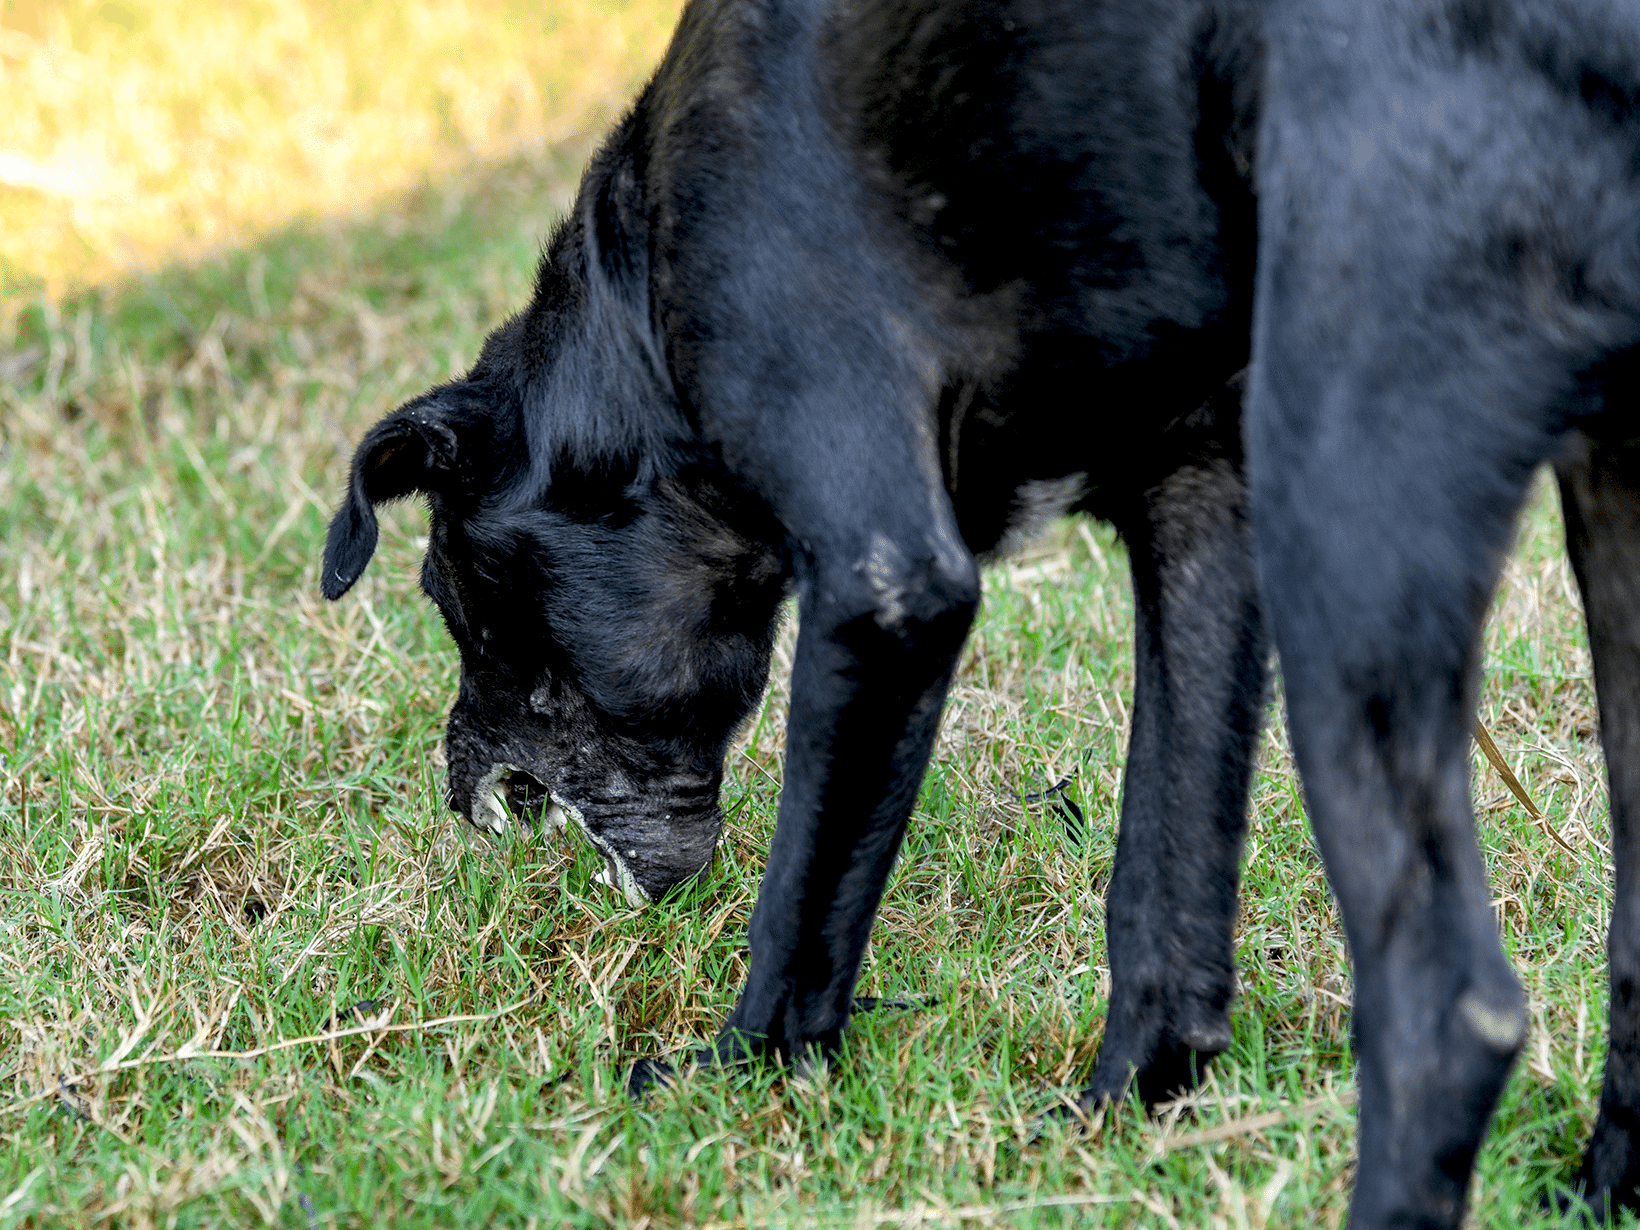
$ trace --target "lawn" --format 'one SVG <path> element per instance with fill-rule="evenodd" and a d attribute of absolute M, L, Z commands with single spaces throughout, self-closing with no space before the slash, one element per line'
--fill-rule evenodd
<path fill-rule="evenodd" d="M 412 503 L 384 517 L 381 552 L 357 589 L 331 606 L 315 590 L 322 533 L 359 433 L 399 401 L 467 367 L 487 330 L 525 302 L 536 256 L 596 136 L 660 54 L 675 8 L 670 0 L 349 4 L 5 3 L 0 4 L 0 1140 L 0 1226 L 911 1225 L 1312 1226 L 1342 1223 L 1354 1164 L 1348 967 L 1341 929 L 1304 816 L 1278 704 L 1271 707 L 1248 842 L 1234 1044 L 1197 1095 L 1153 1119 L 1121 1107 L 1089 1134 L 1036 1124 L 1090 1072 L 1109 987 L 1102 925 L 1131 692 L 1131 612 L 1123 547 L 1103 526 L 1073 521 L 987 574 L 985 601 L 863 973 L 861 993 L 913 1003 L 858 1016 L 838 1066 L 797 1080 L 774 1071 L 702 1074 L 637 1106 L 620 1091 L 627 1064 L 710 1035 L 745 976 L 745 930 L 776 811 L 790 626 L 764 708 L 728 763 L 726 838 L 703 888 L 641 913 L 592 879 L 602 859 L 576 840 L 470 840 L 442 806 L 440 733 L 457 684 L 454 648 L 414 583 L 425 519 Z M 1545 1184 L 1569 1176 L 1596 1109 L 1603 1052 L 1609 831 L 1586 644 L 1550 485 L 1534 494 L 1488 630 L 1483 720 L 1545 816 L 1534 822 L 1476 754 L 1476 806 L 1505 942 L 1531 998 L 1531 1036 L 1477 1168 L 1475 1225 L 1556 1224 L 1538 1211 Z M 1086 827 L 1059 804 L 1023 801 L 1065 779 Z"/>

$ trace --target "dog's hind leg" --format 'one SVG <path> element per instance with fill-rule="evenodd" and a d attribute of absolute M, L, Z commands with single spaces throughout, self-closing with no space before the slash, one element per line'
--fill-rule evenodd
<path fill-rule="evenodd" d="M 1593 448 L 1585 458 L 1558 467 L 1569 553 L 1583 596 L 1594 665 L 1602 744 L 1607 760 L 1615 869 L 1615 895 L 1608 939 L 1610 994 L 1610 1042 L 1599 1114 L 1590 1143 L 1574 1183 L 1594 1210 L 1640 1207 L 1640 609 L 1640 607 L 1640 446 Z"/>
<path fill-rule="evenodd" d="M 1143 494 L 1139 507 L 1117 521 L 1129 545 L 1136 608 L 1136 670 L 1133 717 L 1116 860 L 1107 899 L 1107 947 L 1112 977 L 1112 996 L 1097 1067 L 1081 1101 L 1085 1109 L 1124 1095 L 1131 1080 L 1147 1105 L 1193 1086 L 1204 1062 L 1230 1046 L 1229 1004 L 1234 986 L 1232 935 L 1249 785 L 1266 678 L 1267 653 L 1251 551 L 1239 441 L 1239 380 L 1174 433 L 1188 461 Z"/>
<path fill-rule="evenodd" d="M 1527 1029 L 1526 999 L 1501 944 L 1470 806 L 1471 737 L 1480 676 L 1481 629 L 1522 501 L 1539 464 L 1561 458 L 1575 416 L 1592 411 L 1590 373 L 1637 340 L 1632 200 L 1605 191 L 1633 153 L 1572 96 L 1530 89 L 1498 65 L 1455 73 L 1358 8 L 1333 7 L 1347 25 L 1287 28 L 1274 48 L 1260 136 L 1259 255 L 1251 371 L 1244 410 L 1250 507 L 1267 620 L 1276 644 L 1308 810 L 1343 916 L 1354 973 L 1360 1131 L 1352 1228 L 1461 1225 L 1474 1158 Z M 1634 968 L 1623 896 L 1614 917 L 1614 1002 L 1622 1003 Z M 1613 529 L 1589 582 L 1609 586 L 1635 556 L 1617 556 Z M 1613 1104 L 1604 1139 L 1626 1151 L 1633 1111 Z M 1614 651 L 1605 665 L 1633 698 L 1634 667 Z M 1397 64 L 1394 89 L 1357 65 Z M 1628 1155 L 1596 1176 L 1596 1184 L 1623 1181 Z M 1623 604 L 1615 589 L 1594 606 L 1612 621 Z M 1485 128 L 1452 122 L 1460 97 L 1465 115 L 1487 115 Z M 1615 784 L 1634 757 L 1613 757 Z M 1619 1056 L 1619 1084 L 1634 1070 Z M 1632 1046 L 1633 1025 L 1613 1045 Z"/>
<path fill-rule="evenodd" d="M 1470 808 L 1470 735 L 1478 685 L 1480 628 L 1529 466 L 1521 466 L 1495 502 L 1462 500 L 1514 466 L 1484 452 L 1510 433 L 1452 438 L 1435 447 L 1394 432 L 1395 412 L 1346 401 L 1349 386 L 1309 389 L 1307 375 L 1329 380 L 1325 367 L 1298 374 L 1267 350 L 1264 390 L 1255 378 L 1248 402 L 1252 505 L 1266 609 L 1280 657 L 1292 740 L 1313 828 L 1344 918 L 1355 980 L 1353 1026 L 1360 1085 L 1359 1171 L 1350 1224 L 1358 1228 L 1460 1225 L 1475 1153 L 1526 1030 L 1525 999 L 1501 946 Z M 1313 393 L 1312 406 L 1332 398 L 1348 425 L 1325 428 L 1351 435 L 1356 447 L 1304 449 L 1307 431 L 1285 413 L 1295 392 Z"/>

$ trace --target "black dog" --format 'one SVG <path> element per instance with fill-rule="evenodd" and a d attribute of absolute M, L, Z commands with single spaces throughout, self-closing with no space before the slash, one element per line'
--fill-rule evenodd
<path fill-rule="evenodd" d="M 1343 908 L 1355 968 L 1361 1133 L 1355 1225 L 1458 1225 L 1475 1150 L 1526 1028 L 1524 999 L 1498 941 L 1469 810 L 1467 768 L 1480 625 L 1528 478 L 1546 460 L 1560 467 L 1571 549 L 1589 614 L 1612 796 L 1618 886 L 1611 933 L 1612 1044 L 1600 1119 L 1577 1182 L 1595 1207 L 1640 1200 L 1640 851 L 1640 417 L 1634 413 L 1640 320 L 1640 13 L 1626 0 L 694 0 L 657 75 L 586 172 L 575 211 L 553 237 L 530 307 L 493 333 L 470 375 L 411 402 L 368 433 L 326 548 L 324 593 L 345 593 L 373 553 L 376 502 L 423 491 L 433 520 L 422 582 L 459 644 L 464 670 L 448 733 L 451 803 L 479 826 L 572 820 L 598 845 L 627 896 L 646 901 L 701 870 L 713 850 L 724 747 L 762 691 L 779 599 L 794 587 L 802 607 L 779 824 L 752 924 L 750 978 L 709 1059 L 835 1049 L 849 1018 L 859 961 L 981 589 L 976 561 L 1043 516 L 1077 508 L 1114 521 L 1130 545 L 1138 614 L 1134 724 L 1108 922 L 1113 1001 L 1088 1105 L 1137 1087 L 1150 1100 L 1188 1084 L 1193 1064 L 1227 1047 L 1238 861 L 1270 632 L 1278 650 L 1315 830 Z"/>

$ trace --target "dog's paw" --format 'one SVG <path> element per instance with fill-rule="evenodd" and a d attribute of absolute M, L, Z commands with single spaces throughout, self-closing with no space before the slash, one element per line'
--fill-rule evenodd
<path fill-rule="evenodd" d="M 630 1097 L 640 1100 L 657 1089 L 670 1087 L 676 1082 L 677 1072 L 673 1066 L 659 1059 L 642 1059 L 634 1063 L 627 1080 L 627 1092 Z"/>

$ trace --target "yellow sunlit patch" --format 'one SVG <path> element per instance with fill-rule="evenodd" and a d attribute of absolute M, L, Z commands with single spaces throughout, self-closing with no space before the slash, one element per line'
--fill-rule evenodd
<path fill-rule="evenodd" d="M 244 245 L 291 219 L 362 211 L 371 201 L 474 160 L 587 143 L 620 108 L 663 52 L 678 0 L 420 0 L 406 5 L 379 0 L 205 3 L 200 0 L 8 0 L 0 5 L 0 290 L 39 287 L 55 298 L 68 290 L 225 245 Z"/>

